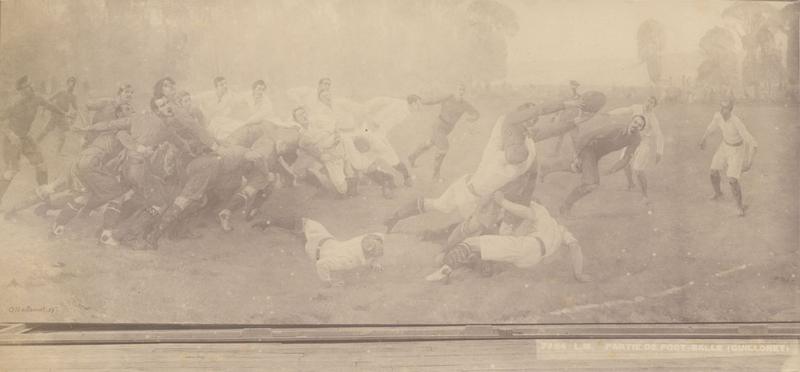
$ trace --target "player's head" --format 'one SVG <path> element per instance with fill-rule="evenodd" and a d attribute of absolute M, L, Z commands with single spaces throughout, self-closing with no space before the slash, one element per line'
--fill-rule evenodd
<path fill-rule="evenodd" d="M 538 121 L 538 115 L 528 120 L 523 123 L 524 126 L 528 135 L 531 136 L 533 135 L 533 130 L 537 121 Z M 533 108 L 537 105 L 532 102 L 526 102 L 517 107 L 516 111 L 528 110 Z"/>
<path fill-rule="evenodd" d="M 115 117 L 119 118 L 128 117 L 134 114 L 135 112 L 132 105 L 129 103 L 122 103 L 117 106 L 115 110 Z"/>
<path fill-rule="evenodd" d="M 415 94 L 411 94 L 406 97 L 406 100 L 409 106 L 410 111 L 418 111 L 421 107 L 421 97 Z"/>
<path fill-rule="evenodd" d="M 384 239 L 382 234 L 374 233 L 365 235 L 362 239 L 361 244 L 362 249 L 366 258 L 371 258 L 379 257 L 383 256 L 383 251 Z"/>
<path fill-rule="evenodd" d="M 723 100 L 722 100 L 720 104 L 720 112 L 724 119 L 727 120 L 729 119 L 734 108 L 734 103 L 733 99 L 728 98 Z"/>
<path fill-rule="evenodd" d="M 307 128 L 309 123 L 309 121 L 305 107 L 301 106 L 299 106 L 292 111 L 292 117 L 294 121 L 301 125 L 303 128 Z"/>
<path fill-rule="evenodd" d="M 629 126 L 629 131 L 634 131 L 639 132 L 643 130 L 646 126 L 646 118 L 642 115 L 634 115 Z"/>
<path fill-rule="evenodd" d="M 454 93 L 455 98 L 459 99 L 463 98 L 464 95 L 466 91 L 466 86 L 462 83 L 458 83 L 460 84 L 456 84 L 455 89 L 453 95 Z"/>
<path fill-rule="evenodd" d="M 324 89 L 326 90 L 320 90 L 318 93 L 318 98 L 320 102 L 325 103 L 325 104 L 330 106 L 332 103 L 331 93 L 329 89 Z"/>
<path fill-rule="evenodd" d="M 128 102 L 132 99 L 134 92 L 134 90 L 131 84 L 124 83 L 119 86 L 117 91 L 117 95 L 122 102 Z"/>
<path fill-rule="evenodd" d="M 318 82 L 318 91 L 326 90 L 330 90 L 332 83 L 331 79 L 327 77 L 322 77 Z"/>
<path fill-rule="evenodd" d="M 190 108 L 192 105 L 192 98 L 189 92 L 183 90 L 179 92 L 178 92 L 176 96 L 177 98 L 177 102 L 181 107 Z"/>
<path fill-rule="evenodd" d="M 267 88 L 267 83 L 263 80 L 256 80 L 251 85 L 253 97 L 256 99 L 261 99 L 264 95 L 265 92 Z"/>
<path fill-rule="evenodd" d="M 72 76 L 71 76 L 67 78 L 66 82 L 67 90 L 70 91 L 74 90 L 75 87 L 77 83 L 77 81 L 76 77 Z"/>
<path fill-rule="evenodd" d="M 369 151 L 371 147 L 369 142 L 365 137 L 361 136 L 356 136 L 353 140 L 354 145 L 359 152 L 361 153 L 365 153 Z"/>
<path fill-rule="evenodd" d="M 151 100 L 151 110 L 160 116 L 169 117 L 173 115 L 173 109 L 171 104 L 169 100 L 165 97 L 156 97 L 154 96 Z"/>
<path fill-rule="evenodd" d="M 653 110 L 658 104 L 658 99 L 654 96 L 649 96 L 645 102 L 645 110 L 648 111 Z"/>
<path fill-rule="evenodd" d="M 157 81 L 154 85 L 153 90 L 153 95 L 157 97 L 167 97 L 171 99 L 175 96 L 176 92 L 176 84 L 174 80 L 170 77 L 163 77 Z"/>
<path fill-rule="evenodd" d="M 213 81 L 216 93 L 220 96 L 221 96 L 227 93 L 228 89 L 227 83 L 227 79 L 226 78 L 221 76 L 216 76 Z"/>
<path fill-rule="evenodd" d="M 32 86 L 30 83 L 28 76 L 23 76 L 16 81 L 16 90 L 20 92 L 24 96 L 34 96 L 34 91 Z"/>

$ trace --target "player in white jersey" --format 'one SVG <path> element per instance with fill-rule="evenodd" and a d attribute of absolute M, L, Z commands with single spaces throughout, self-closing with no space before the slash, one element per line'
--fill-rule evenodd
<path fill-rule="evenodd" d="M 429 281 L 436 281 L 448 278 L 454 269 L 480 260 L 511 263 L 520 268 L 530 268 L 556 253 L 564 246 L 568 247 L 574 276 L 578 281 L 585 282 L 591 280 L 583 271 L 583 258 L 582 249 L 572 234 L 555 220 L 544 207 L 535 202 L 531 202 L 529 207 L 506 200 L 502 192 L 495 192 L 494 200 L 504 211 L 523 219 L 523 223 L 512 231 L 503 228 L 499 234 L 469 237 L 447 252 L 443 259 L 443 266 L 425 278 Z"/>
<path fill-rule="evenodd" d="M 641 142 L 637 148 L 630 163 L 624 169 L 628 182 L 628 189 L 631 190 L 635 187 L 633 176 L 635 174 L 640 186 L 645 203 L 649 203 L 648 194 L 648 184 L 646 176 L 646 171 L 654 161 L 657 165 L 663 156 L 664 150 L 664 137 L 657 117 L 654 110 L 658 103 L 657 98 L 651 95 L 644 104 L 637 104 L 612 110 L 607 113 L 610 115 L 627 115 L 633 117 L 639 115 L 645 117 L 647 125 L 644 130 L 639 133 L 641 137 Z M 655 156 L 653 160 L 653 141 L 655 141 Z M 625 151 L 623 151 L 621 156 L 624 156 Z"/>
<path fill-rule="evenodd" d="M 710 178 L 714 193 L 710 199 L 717 200 L 721 198 L 722 192 L 720 187 L 721 173 L 724 169 L 737 205 L 739 215 L 744 216 L 747 207 L 743 204 L 741 185 L 739 181 L 742 174 L 750 169 L 757 149 L 757 142 L 738 117 L 732 114 L 734 103 L 730 98 L 722 101 L 720 111 L 715 113 L 699 144 L 701 150 L 705 149 L 706 138 L 718 129 L 722 135 L 722 141 L 713 157 L 710 168 Z"/>
<path fill-rule="evenodd" d="M 421 105 L 421 98 L 416 95 L 409 95 L 406 99 L 379 97 L 367 101 L 364 105 L 366 109 L 366 118 L 362 126 L 360 135 L 369 144 L 370 150 L 365 156 L 378 160 L 389 165 L 401 174 L 407 187 L 411 185 L 412 181 L 411 176 L 405 164 L 401 162 L 395 150 L 388 139 L 389 132 L 397 125 L 403 122 L 414 112 L 419 110 Z"/>
<path fill-rule="evenodd" d="M 499 118 L 496 122 L 484 151 L 478 167 L 474 173 L 465 175 L 454 181 L 440 197 L 419 199 L 405 205 L 384 222 L 390 233 L 395 224 L 403 219 L 432 210 L 448 213 L 457 211 L 463 219 L 470 218 L 482 204 L 482 200 L 528 171 L 536 160 L 536 147 L 531 132 L 539 116 L 560 111 L 568 107 L 576 107 L 582 104 L 577 101 L 568 101 L 558 104 L 536 107 L 532 104 L 525 104 L 508 114 Z"/>

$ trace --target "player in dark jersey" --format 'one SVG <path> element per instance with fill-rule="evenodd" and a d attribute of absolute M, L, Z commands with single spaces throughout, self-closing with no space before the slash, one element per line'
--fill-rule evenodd
<path fill-rule="evenodd" d="M 452 131 L 457 123 L 464 114 L 468 114 L 468 121 L 475 121 L 480 118 L 480 114 L 474 107 L 474 106 L 463 98 L 466 89 L 464 85 L 458 85 L 455 93 L 434 99 L 424 99 L 420 102 L 425 105 L 430 105 L 441 104 L 440 113 L 436 119 L 432 126 L 432 134 L 430 139 L 418 147 L 408 158 L 409 163 L 414 167 L 417 159 L 431 148 L 435 146 L 437 151 L 434 161 L 434 167 L 433 180 L 437 182 L 441 181 L 440 172 L 441 166 L 446 155 L 449 149 L 449 143 L 448 136 Z"/>
<path fill-rule="evenodd" d="M 0 123 L 6 122 L 6 125 L 0 126 L 0 132 L 3 136 L 3 156 L 5 164 L 5 169 L 0 180 L 0 202 L 8 187 L 19 171 L 19 163 L 21 156 L 25 156 L 36 171 L 36 180 L 39 185 L 48 184 L 48 173 L 41 153 L 35 141 L 30 136 L 30 130 L 40 108 L 44 108 L 58 115 L 68 115 L 64 111 L 35 93 L 26 75 L 16 81 L 16 90 L 21 93 L 21 98 L 5 110 L 0 113 Z"/>
<path fill-rule="evenodd" d="M 644 116 L 636 115 L 629 123 L 603 126 L 584 135 L 580 138 L 576 147 L 576 157 L 572 162 L 561 160 L 556 160 L 542 164 L 540 171 L 544 175 L 554 172 L 572 172 L 581 174 L 581 184 L 573 189 L 568 195 L 560 208 L 561 215 L 569 215 L 572 207 L 578 200 L 595 190 L 599 186 L 600 175 L 598 164 L 601 158 L 606 155 L 625 148 L 624 154 L 604 175 L 611 174 L 621 170 L 629 164 L 641 140 L 640 131 L 644 129 L 647 123 Z"/>
<path fill-rule="evenodd" d="M 51 132 L 55 132 L 57 140 L 56 153 L 61 154 L 66 137 L 66 133 L 69 128 L 71 119 L 70 117 L 53 112 L 47 124 L 43 130 L 36 138 L 36 143 L 41 143 L 46 136 Z M 50 98 L 50 102 L 52 103 L 64 112 L 77 111 L 76 97 L 74 91 L 76 84 L 76 77 L 69 77 L 66 82 L 66 89 L 59 92 Z"/>

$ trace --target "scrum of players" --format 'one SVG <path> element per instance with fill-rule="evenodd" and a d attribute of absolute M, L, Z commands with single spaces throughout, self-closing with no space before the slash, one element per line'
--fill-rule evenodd
<path fill-rule="evenodd" d="M 413 169 L 421 155 L 434 148 L 432 180 L 441 182 L 440 171 L 449 147 L 449 135 L 460 120 L 477 121 L 480 111 L 464 98 L 465 85 L 456 86 L 453 93 L 437 97 L 408 96 L 404 98 L 379 97 L 360 103 L 334 94 L 330 78 L 320 79 L 316 88 L 295 88 L 286 92 L 295 104 L 286 121 L 276 114 L 263 79 L 254 82 L 248 95 L 230 93 L 225 77 L 214 78 L 214 91 L 194 97 L 166 76 L 155 83 L 147 108 L 133 108 L 134 86 L 121 84 L 113 98 L 89 102 L 85 109 L 93 115 L 86 119 L 76 105 L 75 78 L 68 78 L 66 88 L 48 100 L 36 94 L 26 76 L 16 80 L 19 99 L 0 113 L 0 128 L 5 166 L 0 183 L 0 197 L 8 220 L 27 209 L 40 216 L 56 216 L 49 233 L 55 238 L 62 236 L 72 220 L 83 214 L 99 213 L 102 220 L 96 236 L 99 244 L 110 246 L 126 245 L 156 250 L 163 238 L 194 239 L 200 236 L 191 229 L 193 216 L 209 211 L 215 215 L 221 232 L 233 232 L 237 213 L 256 229 L 281 228 L 297 234 L 321 281 L 328 286 L 342 285 L 331 273 L 366 266 L 380 271 L 384 239 L 401 221 L 433 210 L 459 216 L 456 222 L 435 234 L 443 238 L 437 261 L 439 268 L 424 279 L 431 281 L 448 281 L 455 269 L 490 271 L 493 263 L 503 263 L 529 269 L 563 249 L 571 263 L 574 279 L 583 282 L 591 280 L 583 271 L 583 253 L 577 238 L 534 198 L 535 186 L 553 171 L 580 174 L 579 184 L 568 194 L 559 209 L 560 218 L 568 218 L 575 203 L 598 188 L 601 173 L 597 163 L 606 155 L 621 150 L 621 156 L 603 175 L 624 170 L 631 190 L 638 182 L 644 204 L 649 211 L 646 170 L 663 157 L 664 139 L 655 111 L 657 99 L 604 112 L 605 94 L 596 91 L 578 92 L 579 83 L 570 81 L 571 96 L 544 104 L 525 103 L 496 118 L 475 172 L 459 176 L 440 196 L 410 200 L 385 218 L 386 233 L 371 232 L 345 240 L 338 239 L 318 222 L 298 214 L 281 216 L 262 209 L 276 188 L 291 188 L 303 182 L 345 198 L 356 196 L 364 177 L 380 188 L 384 198 L 394 198 L 399 187 L 413 187 L 414 178 L 389 141 L 391 130 L 424 105 L 438 105 L 438 114 L 425 123 L 423 142 L 405 159 Z M 724 170 L 740 216 L 746 215 L 739 178 L 751 167 L 757 144 L 741 121 L 733 114 L 734 100 L 725 99 L 699 143 L 702 150 L 710 134 L 719 128 L 723 139 L 713 157 L 709 173 L 716 201 L 722 196 L 721 181 Z M 59 178 L 50 178 L 38 143 L 53 131 L 61 154 L 67 130 L 81 134 L 83 146 Z M 23 155 L 35 170 L 36 187 L 12 201 L 2 196 L 18 175 Z M 555 137 L 560 143 L 567 134 L 573 140 L 573 155 L 542 157 L 537 151 L 537 143 Z M 32 137 L 31 129 L 40 110 L 50 111 L 50 119 L 38 137 Z M 246 120 L 233 119 L 231 112 L 237 104 L 247 106 Z"/>

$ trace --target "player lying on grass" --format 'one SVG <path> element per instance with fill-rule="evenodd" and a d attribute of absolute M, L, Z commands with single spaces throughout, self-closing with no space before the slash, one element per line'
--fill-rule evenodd
<path fill-rule="evenodd" d="M 606 125 L 584 135 L 580 139 L 576 158 L 571 161 L 565 159 L 543 162 L 539 172 L 543 177 L 552 172 L 572 172 L 581 174 L 581 183 L 568 194 L 560 209 L 561 216 L 569 215 L 574 204 L 583 197 L 596 190 L 599 185 L 600 175 L 598 164 L 601 158 L 608 154 L 625 148 L 624 155 L 603 175 L 610 175 L 626 167 L 630 162 L 641 140 L 639 133 L 646 125 L 646 120 L 644 116 L 636 115 L 629 123 L 623 124 Z"/>
<path fill-rule="evenodd" d="M 429 281 L 436 281 L 447 279 L 455 269 L 481 261 L 491 261 L 511 263 L 520 268 L 530 268 L 556 253 L 563 246 L 567 247 L 575 279 L 582 282 L 589 282 L 589 276 L 583 273 L 583 258 L 582 249 L 572 234 L 555 220 L 544 207 L 535 202 L 531 202 L 529 207 L 506 200 L 502 192 L 495 192 L 494 201 L 503 211 L 522 219 L 522 223 L 512 231 L 501 228 L 498 235 L 484 235 L 467 238 L 445 254 L 442 267 L 425 278 Z"/>
<path fill-rule="evenodd" d="M 757 148 L 757 142 L 738 117 L 732 114 L 734 104 L 732 100 L 723 100 L 719 113 L 715 113 L 700 142 L 699 146 L 701 150 L 705 148 L 705 144 L 707 137 L 718 129 L 722 132 L 722 141 L 712 159 L 710 177 L 714 193 L 710 199 L 717 200 L 721 198 L 722 194 L 720 186 L 722 170 L 726 170 L 726 174 L 737 205 L 739 216 L 744 216 L 747 207 L 743 204 L 741 186 L 739 179 L 742 173 L 750 170 Z"/>
<path fill-rule="evenodd" d="M 274 218 L 263 220 L 252 225 L 263 230 L 270 226 L 283 228 L 302 235 L 304 239 L 305 252 L 314 264 L 318 276 L 327 287 L 344 285 L 344 281 L 332 279 L 332 272 L 355 269 L 361 267 L 367 266 L 374 270 L 379 271 L 383 269 L 378 260 L 383 254 L 383 245 L 384 241 L 383 234 L 377 233 L 363 234 L 347 240 L 338 240 L 319 222 L 306 218 L 299 219 L 293 218 Z"/>

